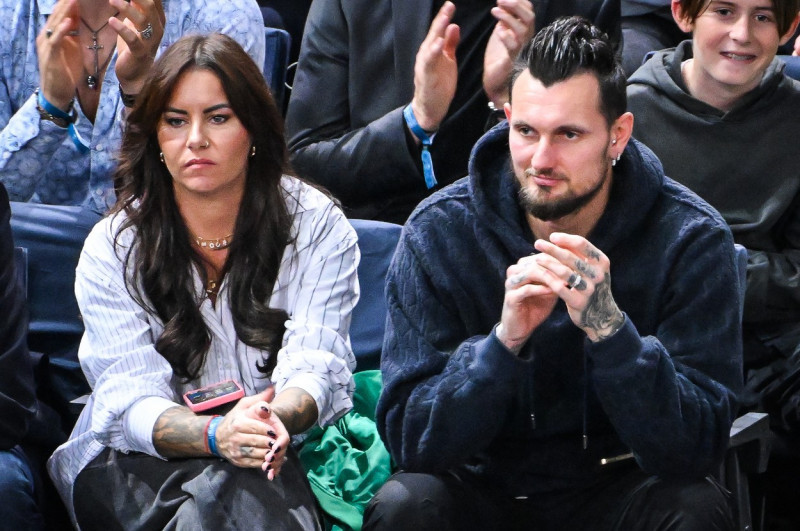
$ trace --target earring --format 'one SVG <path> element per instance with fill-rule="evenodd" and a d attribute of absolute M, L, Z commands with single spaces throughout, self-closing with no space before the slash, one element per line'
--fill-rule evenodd
<path fill-rule="evenodd" d="M 615 167 L 617 163 L 621 158 L 621 153 L 619 153 L 616 157 L 612 158 L 612 163 L 611 161 L 612 168 L 614 165 Z"/>
<path fill-rule="evenodd" d="M 618 139 L 614 138 L 611 143 L 612 145 L 616 145 L 617 141 L 617 140 Z"/>
<path fill-rule="evenodd" d="M 250 157 L 254 157 L 256 153 L 256 146 L 252 144 L 250 152 Z"/>
<path fill-rule="evenodd" d="M 161 163 L 165 163 L 163 152 L 160 152 L 159 154 L 159 158 Z"/>

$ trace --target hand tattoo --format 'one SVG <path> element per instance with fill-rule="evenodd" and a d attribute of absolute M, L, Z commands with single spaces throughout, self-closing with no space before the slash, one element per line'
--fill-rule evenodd
<path fill-rule="evenodd" d="M 613 299 L 610 287 L 610 274 L 606 273 L 602 282 L 596 284 L 595 289 L 581 315 L 581 328 L 590 329 L 594 332 L 596 339 L 592 339 L 590 333 L 590 338 L 594 341 L 600 341 L 613 335 L 622 325 L 624 321 L 624 316 L 617 306 Z"/>

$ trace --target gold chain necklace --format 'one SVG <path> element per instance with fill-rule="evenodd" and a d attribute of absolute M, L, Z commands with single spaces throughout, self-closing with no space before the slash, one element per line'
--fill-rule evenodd
<path fill-rule="evenodd" d="M 212 250 L 222 250 L 227 248 L 231 245 L 233 234 L 230 234 L 221 238 L 211 239 L 206 239 L 195 235 L 194 240 L 196 245 L 201 248 L 206 248 Z"/>

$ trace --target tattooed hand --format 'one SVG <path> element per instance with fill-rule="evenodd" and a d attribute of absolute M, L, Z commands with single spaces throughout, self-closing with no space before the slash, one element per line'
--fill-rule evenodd
<path fill-rule="evenodd" d="M 583 237 L 561 233 L 552 233 L 549 241 L 537 240 L 534 247 L 547 257 L 540 258 L 540 263 L 547 272 L 543 277 L 547 285 L 565 302 L 572 321 L 586 333 L 588 338 L 594 342 L 602 341 L 615 333 L 624 324 L 624 316 L 614 300 L 610 289 L 610 261 L 604 254 Z"/>
<path fill-rule="evenodd" d="M 316 403 L 311 395 L 299 388 L 290 387 L 284 389 L 267 408 L 261 408 L 256 412 L 270 427 L 270 449 L 264 457 L 264 461 L 261 466 L 267 474 L 268 479 L 272 480 L 279 474 L 286 457 L 286 452 L 291 441 L 290 434 L 298 434 L 308 429 L 316 421 L 318 414 Z"/>
<path fill-rule="evenodd" d="M 250 468 L 260 467 L 271 450 L 270 442 L 275 438 L 274 431 L 263 419 L 258 412 L 264 408 L 268 410 L 270 402 L 275 395 L 274 389 L 270 387 L 259 394 L 242 398 L 231 411 L 227 413 L 217 428 L 216 437 L 218 450 L 222 456 L 235 465 Z"/>

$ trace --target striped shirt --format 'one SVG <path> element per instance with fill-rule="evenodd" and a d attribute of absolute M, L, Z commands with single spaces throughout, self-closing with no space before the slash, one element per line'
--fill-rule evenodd
<path fill-rule="evenodd" d="M 76 272 L 76 293 L 86 329 L 79 350 L 79 360 L 93 392 L 68 441 L 57 449 L 48 463 L 48 470 L 67 506 L 71 508 L 72 486 L 79 472 L 107 446 L 125 452 L 137 451 L 160 457 L 153 444 L 152 433 L 156 420 L 165 410 L 183 402 L 182 393 L 226 379 L 239 380 L 248 396 L 264 390 L 271 381 L 255 368 L 269 354 L 243 344 L 235 334 L 226 281 L 222 283 L 215 306 L 205 295 L 199 275 L 195 275 L 195 289 L 204 321 L 213 336 L 200 377 L 183 385 L 174 375 L 169 363 L 153 347 L 163 328 L 163 323 L 134 301 L 125 287 L 122 258 L 132 239 L 134 229 L 127 229 L 118 240 L 123 248 L 115 252 L 113 238 L 125 215 L 119 214 L 100 221 L 87 238 Z M 269 306 L 286 310 L 290 314 L 272 378 L 277 394 L 285 387 L 299 387 L 315 398 L 321 426 L 335 421 L 352 407 L 354 358 L 348 334 L 352 311 L 358 299 L 357 268 L 359 257 L 356 234 L 339 209 L 321 192 L 295 179 L 285 176 L 282 183 L 289 211 L 293 213 L 292 234 L 295 242 L 286 247 Z"/>

